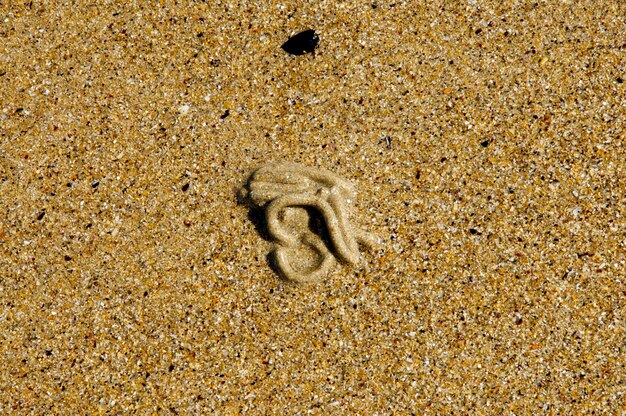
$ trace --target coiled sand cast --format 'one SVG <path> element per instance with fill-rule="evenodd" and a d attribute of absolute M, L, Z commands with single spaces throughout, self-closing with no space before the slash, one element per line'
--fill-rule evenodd
<path fill-rule="evenodd" d="M 338 261 L 354 266 L 358 265 L 360 261 L 359 244 L 371 248 L 377 245 L 377 239 L 371 234 L 352 226 L 349 219 L 349 209 L 356 196 L 356 190 L 353 184 L 333 173 L 323 169 L 306 167 L 295 163 L 271 163 L 260 168 L 251 175 L 242 194 L 252 206 L 265 209 L 265 216 L 268 232 L 274 242 L 273 257 L 279 272 L 287 279 L 301 283 L 316 281 L 328 274 Z M 326 227 L 320 227 L 321 219 Z"/>

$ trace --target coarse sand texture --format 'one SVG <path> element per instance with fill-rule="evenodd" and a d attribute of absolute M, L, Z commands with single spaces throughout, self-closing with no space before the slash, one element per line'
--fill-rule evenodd
<path fill-rule="evenodd" d="M 215 415 L 626 416 L 626 0 L 131 0 L 0 0 L 0 415 Z"/>

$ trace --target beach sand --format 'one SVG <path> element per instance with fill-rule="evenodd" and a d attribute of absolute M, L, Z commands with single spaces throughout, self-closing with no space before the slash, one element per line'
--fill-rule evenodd
<path fill-rule="evenodd" d="M 619 1 L 474 1 L 366 2 L 337 1 L 177 2 L 4 2 L 0 7 L 0 249 L 0 414 L 213 414 L 619 415 L 626 413 L 626 3 Z M 237 194 L 251 173 L 263 164 L 284 161 L 330 170 L 356 185 L 358 198 L 352 211 L 353 222 L 383 240 L 381 248 L 363 253 L 360 266 L 340 265 L 316 284 L 297 285 L 279 278 L 267 260 L 272 247 Z M 280 48 L 291 35 L 312 28 L 320 36 L 316 52 L 293 57 Z"/>

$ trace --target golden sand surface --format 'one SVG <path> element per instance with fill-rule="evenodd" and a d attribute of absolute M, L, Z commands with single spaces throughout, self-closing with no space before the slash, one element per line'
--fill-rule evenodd
<path fill-rule="evenodd" d="M 54 414 L 573 415 L 624 415 L 626 409 L 626 4 L 623 0 L 503 1 L 153 1 L 4 1 L 0 7 L 0 414 Z M 360 267 L 339 267 L 315 285 L 294 285 L 279 278 L 267 262 L 272 243 L 263 238 L 248 208 L 238 203 L 237 192 L 256 167 L 281 160 L 326 169 L 354 183 L 358 191 L 352 220 L 384 241 L 380 250 L 363 254 Z M 291 35 L 312 28 L 320 38 L 316 52 L 293 57 L 280 48 Z"/>

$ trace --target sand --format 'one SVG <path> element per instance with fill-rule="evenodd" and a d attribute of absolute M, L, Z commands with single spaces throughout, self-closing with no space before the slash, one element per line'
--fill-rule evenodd
<path fill-rule="evenodd" d="M 173 2 L 3 2 L 0 8 L 0 207 L 0 414 L 211 414 L 622 415 L 626 410 L 626 84 L 626 3 L 619 1 L 473 1 L 457 2 Z M 236 194 L 256 167 L 281 160 L 326 169 L 354 183 L 358 191 L 352 221 L 383 240 L 380 250 L 363 253 L 359 267 L 339 266 L 315 285 L 294 285 L 278 277 L 266 258 L 273 248 Z M 315 53 L 292 57 L 280 48 L 291 35 L 312 28 L 320 37 Z"/>
<path fill-rule="evenodd" d="M 240 199 L 251 208 L 251 218 L 258 218 L 256 224 L 261 235 L 273 243 L 273 248 L 268 260 L 279 276 L 289 283 L 309 284 L 317 283 L 336 267 L 338 261 L 353 266 L 359 266 L 361 262 L 360 248 L 364 247 L 373 249 L 380 245 L 380 240 L 374 235 L 365 231 L 354 225 L 350 219 L 352 201 L 356 200 L 357 194 L 353 184 L 331 172 L 320 168 L 313 168 L 291 162 L 265 164 L 254 172 L 239 193 Z"/>

